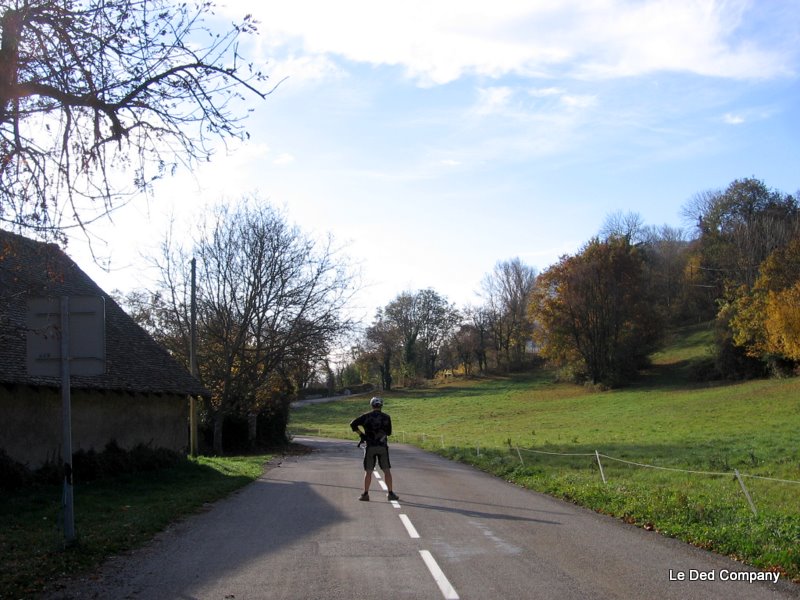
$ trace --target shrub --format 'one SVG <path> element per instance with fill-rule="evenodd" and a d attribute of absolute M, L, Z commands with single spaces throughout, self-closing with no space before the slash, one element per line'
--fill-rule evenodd
<path fill-rule="evenodd" d="M 91 481 L 103 478 L 106 474 L 106 470 L 101 456 L 93 448 L 87 451 L 83 450 L 73 453 L 73 468 L 74 478 L 79 481 Z"/>
<path fill-rule="evenodd" d="M 717 381 L 722 377 L 716 366 L 715 358 L 708 357 L 695 360 L 690 365 L 688 373 L 689 380 L 695 382 L 704 382 Z"/>
<path fill-rule="evenodd" d="M 224 416 L 222 437 L 223 443 L 223 452 L 231 454 L 242 453 L 250 450 L 249 431 L 249 426 L 247 418 L 239 415 L 232 414 Z"/>
<path fill-rule="evenodd" d="M 140 443 L 130 450 L 130 460 L 133 467 L 136 471 L 154 471 L 163 468 L 167 468 L 178 464 L 183 458 L 180 454 L 165 448 L 154 448 Z"/>
<path fill-rule="evenodd" d="M 3 449 L 0 449 L 0 490 L 9 491 L 21 488 L 29 482 L 31 478 L 31 473 L 24 465 L 15 461 L 7 455 Z"/>
<path fill-rule="evenodd" d="M 99 453 L 94 450 L 80 450 L 73 454 L 73 473 L 76 482 L 86 482 L 109 478 L 123 474 L 146 471 L 152 471 L 177 465 L 185 458 L 181 454 L 165 448 L 153 448 L 144 444 L 139 444 L 130 450 L 125 450 L 119 447 L 115 440 L 110 440 L 103 451 Z M 49 460 L 33 472 L 23 465 L 12 460 L 0 448 L 0 489 L 13 490 L 32 484 L 60 484 L 63 480 L 64 474 L 63 465 L 55 459 Z"/>
<path fill-rule="evenodd" d="M 265 410 L 258 414 L 257 429 L 257 442 L 260 447 L 269 448 L 280 447 L 286 445 L 288 441 L 286 433 L 286 429 L 289 417 L 289 402 L 277 402 L 269 410 Z"/>

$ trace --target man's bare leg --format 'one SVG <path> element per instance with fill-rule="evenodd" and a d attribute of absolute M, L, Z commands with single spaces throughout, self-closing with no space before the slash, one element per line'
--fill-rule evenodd
<path fill-rule="evenodd" d="M 368 493 L 370 487 L 372 476 L 372 471 L 370 470 L 365 470 L 364 481 L 364 493 Z"/>
<path fill-rule="evenodd" d="M 391 471 L 390 469 L 386 469 L 382 472 L 384 473 L 384 478 L 389 492 L 393 491 L 392 478 Z"/>

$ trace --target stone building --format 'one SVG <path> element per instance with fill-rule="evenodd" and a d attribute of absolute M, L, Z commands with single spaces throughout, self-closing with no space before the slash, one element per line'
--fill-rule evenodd
<path fill-rule="evenodd" d="M 113 439 L 121 448 L 128 449 L 141 443 L 156 448 L 186 451 L 189 444 L 189 397 L 209 397 L 208 393 L 193 376 L 139 326 L 56 245 L 39 242 L 0 229 L 0 448 L 13 459 L 34 469 L 49 461 L 61 463 L 62 430 L 61 376 L 29 375 L 27 360 L 27 308 L 29 299 L 92 296 L 103 298 L 105 314 L 105 369 L 99 376 L 71 376 L 72 442 L 73 451 L 94 449 L 99 452 Z"/>

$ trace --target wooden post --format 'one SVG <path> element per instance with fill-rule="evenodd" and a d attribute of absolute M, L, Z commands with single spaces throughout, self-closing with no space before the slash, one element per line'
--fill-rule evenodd
<path fill-rule="evenodd" d="M 198 425 L 197 402 L 195 396 L 189 396 L 189 406 L 190 442 L 190 453 L 192 457 L 196 457 L 198 454 Z"/>
<path fill-rule="evenodd" d="M 599 451 L 596 450 L 595 453 L 597 462 L 600 472 L 603 483 L 606 484 L 607 482 L 602 465 L 600 458 Z"/>
<path fill-rule="evenodd" d="M 756 508 L 747 488 L 744 483 L 743 479 L 737 469 L 734 470 L 736 479 L 737 479 L 743 492 L 752 511 L 754 516 L 758 517 Z"/>

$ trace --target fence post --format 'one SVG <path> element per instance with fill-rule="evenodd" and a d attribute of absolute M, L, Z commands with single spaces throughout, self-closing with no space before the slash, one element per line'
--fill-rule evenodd
<path fill-rule="evenodd" d="M 524 467 L 525 465 L 519 449 L 518 446 L 514 448 L 516 449 L 520 461 L 522 466 Z"/>
<path fill-rule="evenodd" d="M 441 437 L 441 447 L 444 448 L 445 448 L 444 440 L 444 436 L 442 434 Z"/>
<path fill-rule="evenodd" d="M 757 511 L 747 488 L 744 483 L 743 479 L 737 469 L 733 469 L 736 477 L 747 500 L 753 514 L 757 517 Z"/>
<path fill-rule="evenodd" d="M 595 453 L 597 462 L 600 472 L 603 483 L 606 484 L 607 482 L 602 465 L 600 458 L 599 451 L 596 450 Z"/>

